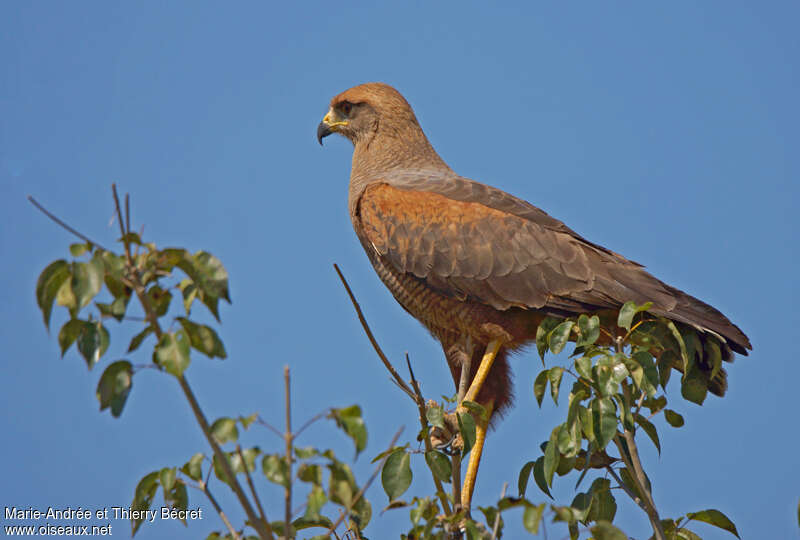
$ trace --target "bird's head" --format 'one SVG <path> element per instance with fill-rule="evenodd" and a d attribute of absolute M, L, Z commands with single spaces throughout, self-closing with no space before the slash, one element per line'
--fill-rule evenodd
<path fill-rule="evenodd" d="M 370 141 L 378 132 L 397 135 L 411 127 L 419 129 L 419 124 L 410 105 L 397 90 L 384 83 L 365 83 L 342 92 L 331 100 L 329 110 L 317 128 L 317 138 L 321 145 L 323 138 L 333 133 L 338 133 L 348 138 L 355 145 L 363 141 Z"/>

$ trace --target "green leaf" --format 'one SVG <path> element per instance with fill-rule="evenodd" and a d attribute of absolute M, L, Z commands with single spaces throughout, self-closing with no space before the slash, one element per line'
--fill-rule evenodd
<path fill-rule="evenodd" d="M 596 315 L 589 317 L 585 314 L 581 314 L 578 319 L 578 327 L 580 331 L 580 336 L 576 343 L 576 347 L 585 347 L 594 344 L 599 337 L 600 331 L 599 317 Z"/>
<path fill-rule="evenodd" d="M 402 446 L 395 446 L 383 451 L 373 458 L 370 463 L 376 463 L 392 453 L 400 449 L 405 450 L 410 446 L 408 443 Z"/>
<path fill-rule="evenodd" d="M 188 495 L 186 485 L 183 483 L 175 483 L 171 490 L 164 490 L 164 498 L 166 503 L 172 508 L 180 510 L 186 510 L 188 506 Z M 186 527 L 187 524 L 185 518 L 178 518 Z"/>
<path fill-rule="evenodd" d="M 227 442 L 236 442 L 239 437 L 235 419 L 223 417 L 214 421 L 210 429 L 212 436 L 217 440 L 219 444 L 223 444 Z"/>
<path fill-rule="evenodd" d="M 78 257 L 91 250 L 93 246 L 91 243 L 74 243 L 69 246 L 70 253 L 74 257 Z"/>
<path fill-rule="evenodd" d="M 106 303 L 94 302 L 103 317 L 113 317 L 118 321 L 122 321 L 124 317 L 130 296 L 126 295 L 122 295 L 114 300 L 111 304 Z"/>
<path fill-rule="evenodd" d="M 650 396 L 654 395 L 659 384 L 659 376 L 657 368 L 652 356 L 648 351 L 637 351 L 631 357 L 642 367 L 643 373 L 643 377 L 638 385 L 643 390 Z"/>
<path fill-rule="evenodd" d="M 152 326 L 148 325 L 140 332 L 133 337 L 129 345 L 127 352 L 130 353 L 138 349 L 146 337 L 150 335 L 153 331 Z"/>
<path fill-rule="evenodd" d="M 324 516 L 320 516 L 317 518 L 309 518 L 304 516 L 296 519 L 292 522 L 292 528 L 296 530 L 301 530 L 314 527 L 329 528 L 333 526 L 332 520 Z"/>
<path fill-rule="evenodd" d="M 585 438 L 591 443 L 597 444 L 593 422 L 593 416 L 586 407 L 580 406 L 578 409 L 578 416 L 580 420 L 581 428 Z"/>
<path fill-rule="evenodd" d="M 475 443 L 476 437 L 476 428 L 475 421 L 472 415 L 468 413 L 458 413 L 457 418 L 460 432 L 463 440 L 464 446 L 462 450 L 463 455 L 466 455 L 471 450 Z"/>
<path fill-rule="evenodd" d="M 62 326 L 59 332 L 58 339 L 62 357 L 83 331 L 84 325 L 88 322 L 78 319 L 71 319 Z"/>
<path fill-rule="evenodd" d="M 164 333 L 154 349 L 153 358 L 154 363 L 165 368 L 168 373 L 180 378 L 190 362 L 190 342 L 184 331 Z"/>
<path fill-rule="evenodd" d="M 735 526 L 731 520 L 721 512 L 715 509 L 709 509 L 698 512 L 690 513 L 685 514 L 689 520 L 700 521 L 720 528 L 729 532 L 738 538 L 740 537 Z"/>
<path fill-rule="evenodd" d="M 549 341 L 548 337 L 551 331 L 557 327 L 560 323 L 562 319 L 546 316 L 542 321 L 537 328 L 536 340 L 537 349 L 544 366 L 544 356 L 549 347 Z"/>
<path fill-rule="evenodd" d="M 634 302 L 630 301 L 623 305 L 619 312 L 617 324 L 618 326 L 630 331 L 633 319 L 636 313 L 646 311 L 652 307 L 652 302 L 648 302 L 638 307 Z"/>
<path fill-rule="evenodd" d="M 586 390 L 580 389 L 577 392 L 571 393 L 569 397 L 569 404 L 566 424 L 571 427 L 580 421 L 579 412 L 582 406 L 581 404 L 583 400 L 589 397 L 589 394 Z"/>
<path fill-rule="evenodd" d="M 681 381 L 681 394 L 685 399 L 698 405 L 702 405 L 707 395 L 708 389 L 708 375 L 702 371 L 693 363 L 689 371 L 684 376 Z"/>
<path fill-rule="evenodd" d="M 463 522 L 462 526 L 466 533 L 465 536 L 465 540 L 481 540 L 482 536 L 480 531 L 474 521 L 468 518 Z"/>
<path fill-rule="evenodd" d="M 568 458 L 575 457 L 581 448 L 581 427 L 577 422 L 569 426 L 567 423 L 561 424 L 558 430 L 558 449 L 562 456 L 560 461 L 565 461 L 564 458 Z"/>
<path fill-rule="evenodd" d="M 174 486 L 176 478 L 176 468 L 171 468 L 165 467 L 160 471 L 159 476 L 161 484 L 165 492 L 172 490 Z"/>
<path fill-rule="evenodd" d="M 544 475 L 548 486 L 552 486 L 553 475 L 558 465 L 560 455 L 558 449 L 558 437 L 559 427 L 556 427 L 553 431 L 545 449 L 544 462 Z"/>
<path fill-rule="evenodd" d="M 574 363 L 575 363 L 576 370 L 580 376 L 588 380 L 592 381 L 592 359 L 587 356 L 583 356 L 576 359 Z"/>
<path fill-rule="evenodd" d="M 150 509 L 159 484 L 159 471 L 154 471 L 143 477 L 137 485 L 133 501 L 131 505 L 131 510 L 137 511 L 142 517 L 135 519 L 131 518 L 132 536 L 136 534 L 144 519 L 145 511 Z"/>
<path fill-rule="evenodd" d="M 149 304 L 150 308 L 154 311 L 156 316 L 160 317 L 166 314 L 169 308 L 172 298 L 172 293 L 164 289 L 157 285 L 153 285 L 147 290 L 145 295 Z"/>
<path fill-rule="evenodd" d="M 567 344 L 571 330 L 575 323 L 573 321 L 567 320 L 558 325 L 548 336 L 548 344 L 550 349 L 553 354 L 559 354 Z"/>
<path fill-rule="evenodd" d="M 285 459 L 282 456 L 274 454 L 265 455 L 262 461 L 262 470 L 268 480 L 284 487 L 289 487 L 291 482 L 289 474 L 288 466 Z"/>
<path fill-rule="evenodd" d="M 204 455 L 201 453 L 196 453 L 191 457 L 189 461 L 182 466 L 180 470 L 190 478 L 196 481 L 201 480 L 203 476 L 202 463 L 204 459 Z"/>
<path fill-rule="evenodd" d="M 719 344 L 713 339 L 707 339 L 705 349 L 708 357 L 708 361 L 712 367 L 711 373 L 709 375 L 709 379 L 712 380 L 718 375 L 722 367 L 722 356 Z"/>
<path fill-rule="evenodd" d="M 85 360 L 89 369 L 91 370 L 108 348 L 110 340 L 109 333 L 99 320 L 95 322 L 89 321 L 84 323 L 83 328 L 77 339 L 77 348 Z"/>
<path fill-rule="evenodd" d="M 425 454 L 426 461 L 430 469 L 437 478 L 441 481 L 447 483 L 451 481 L 452 466 L 449 459 L 442 453 L 435 450 L 431 450 Z"/>
<path fill-rule="evenodd" d="M 591 531 L 595 540 L 628 540 L 628 536 L 623 532 L 611 523 L 607 521 L 599 521 L 589 529 Z"/>
<path fill-rule="evenodd" d="M 381 474 L 381 480 L 384 490 L 389 498 L 390 502 L 395 500 L 407 490 L 411 483 L 412 479 L 412 473 L 410 467 L 410 456 L 405 450 L 399 450 L 392 453 L 385 462 Z"/>
<path fill-rule="evenodd" d="M 544 468 L 544 463 L 545 459 L 544 456 L 540 456 L 534 463 L 533 472 L 533 476 L 536 483 L 539 488 L 548 496 L 552 499 L 553 498 L 550 492 L 546 478 Z"/>
<path fill-rule="evenodd" d="M 180 257 L 175 264 L 187 274 L 197 288 L 193 293 L 206 305 L 217 320 L 219 320 L 218 301 L 220 297 L 230 303 L 228 287 L 228 275 L 220 260 L 203 250 L 191 255 L 181 250 L 174 250 L 176 257 Z M 187 304 L 187 286 L 183 288 L 185 308 Z"/>
<path fill-rule="evenodd" d="M 589 491 L 592 497 L 592 503 L 588 519 L 595 522 L 604 521 L 613 522 L 617 509 L 617 505 L 611 490 L 610 480 L 603 478 L 598 478 L 593 481 Z"/>
<path fill-rule="evenodd" d="M 573 511 L 575 518 L 579 521 L 585 522 L 589 513 L 592 500 L 591 494 L 587 493 L 578 493 L 574 498 L 570 505 Z"/>
<path fill-rule="evenodd" d="M 215 331 L 210 326 L 195 323 L 184 317 L 176 317 L 189 337 L 190 341 L 192 347 L 210 358 L 218 357 L 223 359 L 228 357 L 222 342 Z"/>
<path fill-rule="evenodd" d="M 683 528 L 679 528 L 675 530 L 676 538 L 679 540 L 704 540 L 700 536 L 693 532 L 687 529 Z"/>
<path fill-rule="evenodd" d="M 182 294 L 183 298 L 183 303 L 187 317 L 191 312 L 191 308 L 193 301 L 197 298 L 198 290 L 195 284 L 188 278 L 183 280 L 179 283 L 178 287 Z"/>
<path fill-rule="evenodd" d="M 662 319 L 678 346 L 684 365 L 684 373 L 686 374 L 689 370 L 690 363 L 693 363 L 694 358 L 688 356 L 688 354 L 685 343 L 682 336 L 672 320 Z"/>
<path fill-rule="evenodd" d="M 311 483 L 316 486 L 322 486 L 322 469 L 319 465 L 315 464 L 302 463 L 298 468 L 297 473 L 297 478 L 302 481 Z"/>
<path fill-rule="evenodd" d="M 362 412 L 360 406 L 354 405 L 341 409 L 333 408 L 327 417 L 334 419 L 338 427 L 344 431 L 354 442 L 356 449 L 356 457 L 366 447 L 367 439 L 367 433 L 365 424 L 362 417 Z"/>
<path fill-rule="evenodd" d="M 660 456 L 661 450 L 660 443 L 656 427 L 648 420 L 640 414 L 637 413 L 633 415 L 636 422 L 642 427 L 645 432 L 650 438 L 656 447 Z"/>
<path fill-rule="evenodd" d="M 534 466 L 534 461 L 528 461 L 521 469 L 519 473 L 518 482 L 518 488 L 519 498 L 524 498 L 526 491 L 528 482 L 530 478 L 532 470 Z"/>
<path fill-rule="evenodd" d="M 72 271 L 71 288 L 76 300 L 77 309 L 79 310 L 86 306 L 100 291 L 102 287 L 105 267 L 102 262 L 103 261 L 96 257 L 87 263 L 77 262 L 72 262 Z"/>
<path fill-rule="evenodd" d="M 240 415 L 237 420 L 242 426 L 246 431 L 252 423 L 256 421 L 258 417 L 258 413 L 253 413 L 246 417 Z M 295 453 L 299 456 L 297 453 L 298 448 L 295 448 Z"/>
<path fill-rule="evenodd" d="M 65 307 L 69 310 L 70 316 L 72 318 L 76 318 L 78 310 L 76 297 L 72 289 L 72 266 L 70 263 L 69 279 L 64 280 L 61 286 L 57 289 L 55 300 L 58 305 Z"/>
<path fill-rule="evenodd" d="M 558 404 L 558 397 L 563 374 L 564 370 L 560 367 L 554 367 L 549 370 L 548 374 L 548 378 L 550 382 L 551 394 L 552 398 L 556 405 Z"/>
<path fill-rule="evenodd" d="M 549 377 L 548 375 L 550 370 L 546 369 L 540 372 L 537 376 L 535 380 L 533 390 L 538 404 L 541 408 L 541 406 Z"/>
<path fill-rule="evenodd" d="M 600 359 L 595 368 L 597 384 L 596 385 L 598 390 L 602 396 L 611 396 L 618 392 L 619 383 L 628 372 L 624 365 L 617 357 L 608 356 Z"/>
<path fill-rule="evenodd" d="M 104 371 L 98 383 L 96 391 L 96 396 L 100 404 L 100 411 L 110 407 L 111 413 L 114 417 L 119 417 L 123 409 L 129 394 L 132 388 L 132 379 L 133 371 L 132 364 L 126 360 L 119 360 L 109 365 Z"/>
<path fill-rule="evenodd" d="M 436 406 L 432 406 L 427 408 L 426 413 L 426 417 L 428 422 L 433 426 L 445 429 L 444 418 L 444 413 L 442 407 Z"/>
<path fill-rule="evenodd" d="M 117 241 L 127 244 L 143 245 L 142 241 L 139 234 L 135 232 L 128 232 L 120 237 Z"/>
<path fill-rule="evenodd" d="M 468 410 L 472 413 L 479 418 L 486 418 L 486 410 L 483 406 L 476 402 L 468 400 L 463 400 L 460 405 L 464 408 Z"/>
<path fill-rule="evenodd" d="M 318 484 L 313 486 L 307 498 L 307 503 L 304 517 L 308 519 L 321 519 L 320 511 L 327 501 L 327 498 L 321 486 Z"/>
<path fill-rule="evenodd" d="M 36 292 L 37 303 L 41 310 L 46 328 L 49 330 L 49 325 L 53 303 L 60 288 L 67 282 L 70 277 L 70 266 L 65 260 L 56 260 L 45 268 L 40 275 L 37 281 Z"/>
<path fill-rule="evenodd" d="M 594 432 L 599 450 L 603 450 L 616 434 L 617 426 L 616 407 L 613 400 L 607 397 L 596 398 L 591 402 L 592 421 Z"/>
<path fill-rule="evenodd" d="M 527 531 L 533 534 L 538 534 L 539 527 L 545 507 L 544 503 L 537 506 L 531 505 L 526 507 L 523 513 L 523 525 Z"/>
<path fill-rule="evenodd" d="M 672 426 L 678 428 L 684 426 L 684 420 L 682 416 L 674 411 L 668 409 L 664 409 L 664 414 L 666 421 Z"/>
<path fill-rule="evenodd" d="M 498 533 L 497 537 L 502 537 L 502 533 L 504 526 L 504 522 L 497 508 L 492 506 L 486 507 L 479 507 L 478 508 L 484 516 L 487 529 L 492 530 L 496 521 L 498 524 Z M 477 537 L 478 540 L 482 540 L 484 538 L 479 534 Z"/>

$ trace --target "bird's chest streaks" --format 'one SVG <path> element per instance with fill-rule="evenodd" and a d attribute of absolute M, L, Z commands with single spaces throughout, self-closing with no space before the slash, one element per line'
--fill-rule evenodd
<path fill-rule="evenodd" d="M 441 294 L 429 287 L 425 280 L 417 278 L 410 274 L 398 271 L 385 257 L 380 256 L 368 242 L 361 238 L 362 244 L 375 270 L 379 277 L 399 303 L 434 334 L 440 336 L 444 333 L 450 333 L 454 330 L 454 326 L 458 327 L 461 333 L 471 333 L 470 328 L 476 317 L 475 310 L 476 306 Z"/>

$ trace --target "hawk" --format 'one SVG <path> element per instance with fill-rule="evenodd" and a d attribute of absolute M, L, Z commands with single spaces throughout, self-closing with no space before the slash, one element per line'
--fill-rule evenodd
<path fill-rule="evenodd" d="M 725 361 L 731 361 L 733 352 L 746 355 L 751 345 L 746 335 L 723 314 L 711 306 L 653 277 L 643 266 L 585 238 L 535 206 L 501 190 L 458 175 L 439 156 L 426 137 L 409 103 L 392 87 L 382 83 L 366 83 L 336 95 L 317 130 L 318 141 L 335 132 L 347 137 L 354 145 L 349 188 L 348 207 L 354 230 L 377 274 L 401 306 L 424 325 L 442 345 L 456 387 L 461 379 L 462 365 L 470 365 L 470 386 L 464 399 L 479 402 L 493 415 L 503 411 L 511 402 L 511 375 L 507 359 L 509 353 L 535 340 L 538 326 L 545 316 L 567 317 L 585 313 L 616 313 L 625 302 L 653 302 L 648 312 L 674 321 L 682 331 L 693 331 L 702 343 L 714 342 Z M 462 492 L 462 505 L 468 512 L 488 421 L 480 421 Z M 708 386 L 711 391 L 722 396 L 726 388 L 725 371 L 719 370 Z M 698 365 L 712 372 L 706 358 L 698 358 Z"/>

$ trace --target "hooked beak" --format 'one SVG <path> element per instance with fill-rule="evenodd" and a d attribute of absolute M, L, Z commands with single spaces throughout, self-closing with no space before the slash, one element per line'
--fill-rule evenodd
<path fill-rule="evenodd" d="M 340 131 L 340 128 L 348 125 L 348 121 L 341 119 L 335 111 L 331 108 L 317 127 L 317 137 L 318 141 L 322 146 L 322 139 L 331 134 Z"/>

